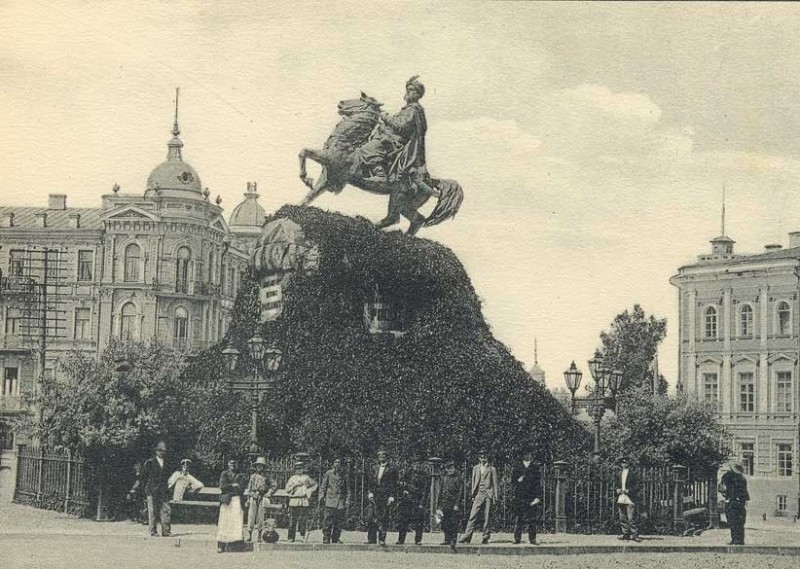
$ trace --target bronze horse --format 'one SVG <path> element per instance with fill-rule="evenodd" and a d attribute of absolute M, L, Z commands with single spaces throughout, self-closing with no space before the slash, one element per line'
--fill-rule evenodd
<path fill-rule="evenodd" d="M 419 177 L 381 183 L 370 182 L 364 179 L 362 162 L 359 149 L 370 137 L 378 126 L 382 104 L 362 92 L 361 98 L 341 101 L 338 106 L 338 112 L 342 117 L 321 150 L 305 148 L 299 153 L 300 165 L 299 177 L 309 189 L 301 205 L 308 205 L 326 191 L 338 193 L 348 184 L 371 193 L 390 196 L 387 216 L 376 225 L 381 228 L 399 223 L 401 214 L 411 222 L 407 233 L 414 236 L 420 228 L 438 224 L 455 216 L 463 201 L 463 191 L 459 183 L 453 180 L 431 178 L 427 173 Z M 315 181 L 307 175 L 306 162 L 309 158 L 322 166 L 320 177 Z M 438 200 L 434 209 L 427 218 L 417 211 L 432 195 L 436 196 Z"/>

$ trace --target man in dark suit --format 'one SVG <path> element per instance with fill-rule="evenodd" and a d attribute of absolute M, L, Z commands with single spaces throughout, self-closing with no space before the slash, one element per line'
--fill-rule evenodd
<path fill-rule="evenodd" d="M 522 457 L 522 461 L 516 466 L 512 476 L 514 487 L 514 494 L 513 511 L 515 518 L 514 543 L 517 544 L 521 543 L 523 527 L 527 526 L 529 544 L 536 545 L 536 516 L 537 508 L 541 501 L 541 480 L 539 466 L 533 462 L 533 454 L 527 450 Z"/>
<path fill-rule="evenodd" d="M 401 495 L 399 499 L 397 524 L 398 532 L 398 545 L 404 544 L 408 529 L 412 528 L 415 532 L 415 544 L 419 545 L 422 541 L 430 484 L 429 478 L 423 470 L 423 456 L 416 456 L 410 471 L 405 474 L 400 485 Z"/>
<path fill-rule="evenodd" d="M 483 511 L 483 537 L 482 544 L 488 544 L 491 534 L 491 523 L 494 509 L 499 497 L 499 482 L 496 468 L 490 465 L 488 451 L 482 449 L 479 453 L 479 463 L 473 467 L 471 486 L 472 505 L 466 529 L 460 543 L 470 543 L 478 521 L 479 514 Z"/>
<path fill-rule="evenodd" d="M 737 458 L 729 464 L 729 471 L 722 476 L 721 485 L 721 492 L 725 500 L 725 512 L 731 535 L 731 541 L 728 545 L 744 545 L 746 514 L 746 503 L 750 499 L 747 487 L 747 482 L 742 470 L 741 462 Z"/>
<path fill-rule="evenodd" d="M 381 447 L 378 453 L 378 465 L 374 467 L 368 480 L 368 498 L 374 505 L 378 528 L 378 540 L 381 546 L 386 546 L 386 535 L 390 519 L 390 508 L 394 502 L 397 493 L 398 473 L 395 467 L 389 463 L 389 456 L 387 451 Z M 373 539 L 368 535 L 369 542 L 374 543 Z"/>
<path fill-rule="evenodd" d="M 448 545 L 455 551 L 458 531 L 460 524 L 460 510 L 464 496 L 464 483 L 460 475 L 456 474 L 454 460 L 448 460 L 445 464 L 445 473 L 441 479 L 441 486 L 438 498 L 436 515 L 440 517 L 442 530 L 444 534 L 444 541 L 441 545 Z"/>
<path fill-rule="evenodd" d="M 619 539 L 624 540 L 641 541 L 635 523 L 636 508 L 638 496 L 638 478 L 634 469 L 630 468 L 630 463 L 627 457 L 624 456 L 620 458 L 620 468 L 617 473 L 616 480 L 617 507 L 622 533 Z"/>
<path fill-rule="evenodd" d="M 160 519 L 162 530 L 161 536 L 169 537 L 171 530 L 170 524 L 171 512 L 168 494 L 168 481 L 169 475 L 165 464 L 166 444 L 160 440 L 155 447 L 155 456 L 146 460 L 143 466 L 141 474 L 141 485 L 144 489 L 147 503 L 149 530 L 151 536 L 157 537 L 156 515 Z"/>

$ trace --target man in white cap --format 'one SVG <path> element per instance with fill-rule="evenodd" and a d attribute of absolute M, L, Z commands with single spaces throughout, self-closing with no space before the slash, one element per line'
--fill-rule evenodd
<path fill-rule="evenodd" d="M 257 529 L 257 540 L 260 541 L 263 527 L 263 499 L 269 500 L 269 496 L 276 490 L 274 481 L 268 480 L 265 473 L 267 463 L 265 457 L 258 457 L 254 464 L 255 471 L 251 474 L 246 492 L 248 496 L 248 541 L 252 540 L 253 529 Z"/>
<path fill-rule="evenodd" d="M 746 503 L 750 499 L 747 487 L 747 482 L 742 470 L 742 462 L 738 459 L 733 459 L 729 464 L 729 470 L 722 477 L 720 490 L 725 500 L 725 512 L 731 535 L 731 541 L 728 545 L 744 545 L 746 514 Z"/>
<path fill-rule="evenodd" d="M 289 517 L 288 540 L 294 543 L 298 530 L 301 537 L 305 537 L 307 529 L 306 527 L 310 505 L 310 500 L 313 494 L 317 489 L 317 483 L 310 477 L 305 463 L 298 460 L 295 464 L 295 474 L 291 476 L 287 482 L 285 489 L 289 495 Z"/>
<path fill-rule="evenodd" d="M 189 472 L 192 462 L 189 458 L 185 458 L 181 460 L 181 469 L 173 473 L 168 480 L 168 488 L 173 489 L 173 496 L 172 500 L 178 502 L 183 500 L 184 496 L 187 491 L 195 492 L 203 488 L 204 484 L 197 479 Z"/>

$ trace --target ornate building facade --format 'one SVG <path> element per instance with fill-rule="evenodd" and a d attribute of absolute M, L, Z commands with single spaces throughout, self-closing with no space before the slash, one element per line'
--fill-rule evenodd
<path fill-rule="evenodd" d="M 184 160 L 176 115 L 166 160 L 151 170 L 143 193 L 121 193 L 118 186 L 102 198 L 99 208 L 70 208 L 64 195 L 51 195 L 47 207 L 0 207 L 0 403 L 0 421 L 4 422 L 2 446 L 9 449 L 14 446 L 13 417 L 25 412 L 24 396 L 43 374 L 51 373 L 59 357 L 73 348 L 94 354 L 101 352 L 112 338 L 162 342 L 194 352 L 215 343 L 225 335 L 234 299 L 266 213 L 257 202 L 256 183 L 248 183 L 244 201 L 235 208 L 228 222 L 224 219 L 219 197 L 213 203 L 196 170 Z"/>
<path fill-rule="evenodd" d="M 733 436 L 733 452 L 742 459 L 752 499 L 749 509 L 753 515 L 794 515 L 798 507 L 798 437 L 800 433 L 798 358 L 800 354 L 800 235 L 791 233 L 789 248 L 768 244 L 763 253 L 746 255 L 734 254 L 734 241 L 724 235 L 713 240 L 711 254 L 699 255 L 697 263 L 682 267 L 670 281 L 679 290 L 679 368 L 678 387 L 717 406 L 721 421 Z"/>

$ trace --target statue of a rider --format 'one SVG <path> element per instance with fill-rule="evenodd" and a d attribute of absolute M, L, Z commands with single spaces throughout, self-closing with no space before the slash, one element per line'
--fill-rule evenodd
<path fill-rule="evenodd" d="M 425 86 L 418 80 L 418 76 L 414 76 L 406 82 L 406 90 L 404 98 L 406 104 L 394 117 L 382 112 L 381 122 L 370 140 L 359 149 L 366 171 L 364 181 L 381 184 L 405 179 L 420 180 L 427 174 L 425 151 L 425 137 L 427 126 L 424 109 L 419 103 L 425 92 Z"/>

